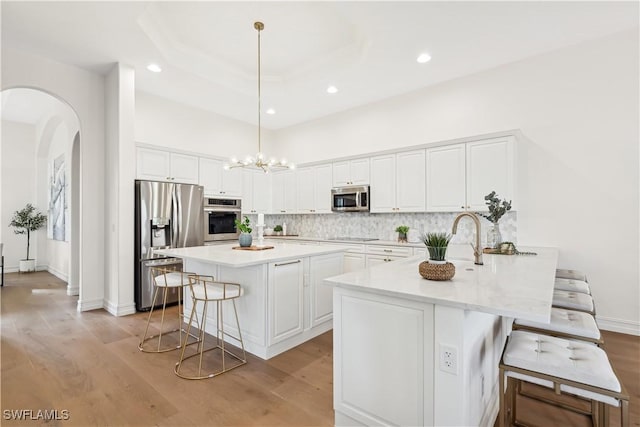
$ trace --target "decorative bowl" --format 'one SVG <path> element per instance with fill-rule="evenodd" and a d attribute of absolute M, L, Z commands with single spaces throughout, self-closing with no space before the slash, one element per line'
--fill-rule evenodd
<path fill-rule="evenodd" d="M 440 281 L 444 281 L 449 280 L 453 278 L 455 274 L 455 267 L 452 263 L 448 262 L 442 264 L 440 263 L 436 264 L 428 261 L 424 261 L 419 264 L 419 272 L 422 277 L 429 280 Z"/>

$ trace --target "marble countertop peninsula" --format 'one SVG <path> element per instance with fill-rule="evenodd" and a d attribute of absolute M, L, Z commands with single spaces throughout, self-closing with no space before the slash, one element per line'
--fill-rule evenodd
<path fill-rule="evenodd" d="M 418 271 L 419 264 L 424 260 L 424 256 L 416 256 L 325 279 L 325 282 L 336 286 L 376 294 L 408 299 L 510 317 L 514 317 L 541 322 L 549 322 L 558 254 L 557 248 L 528 247 L 519 249 L 523 251 L 537 252 L 537 255 L 483 255 L 484 265 L 475 265 L 471 259 L 449 259 L 456 267 L 455 277 L 449 281 L 433 281 L 422 278 Z"/>

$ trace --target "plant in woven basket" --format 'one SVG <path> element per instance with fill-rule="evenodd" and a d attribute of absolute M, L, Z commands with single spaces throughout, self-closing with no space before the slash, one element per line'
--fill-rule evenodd
<path fill-rule="evenodd" d="M 427 233 L 422 236 L 422 239 L 429 253 L 429 259 L 435 261 L 445 261 L 445 257 L 448 245 L 452 237 L 449 233 L 440 232 L 442 233 Z"/>

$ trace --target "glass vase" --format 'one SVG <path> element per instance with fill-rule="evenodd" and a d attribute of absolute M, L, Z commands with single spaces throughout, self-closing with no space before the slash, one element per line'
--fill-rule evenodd
<path fill-rule="evenodd" d="M 487 247 L 491 248 L 495 248 L 499 246 L 502 242 L 502 237 L 498 223 L 494 223 L 487 232 Z"/>

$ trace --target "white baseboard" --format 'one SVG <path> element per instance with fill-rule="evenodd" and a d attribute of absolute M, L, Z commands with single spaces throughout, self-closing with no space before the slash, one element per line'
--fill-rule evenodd
<path fill-rule="evenodd" d="M 70 287 L 68 284 L 67 289 L 67 295 L 70 296 L 79 296 L 79 287 Z"/>
<path fill-rule="evenodd" d="M 135 303 L 126 304 L 120 305 L 115 304 L 110 301 L 104 300 L 104 308 L 111 314 L 118 317 L 133 314 L 136 312 Z"/>
<path fill-rule="evenodd" d="M 640 336 L 640 322 L 626 320 L 606 317 L 601 316 L 597 315 L 596 318 L 599 329 L 610 331 L 622 333 L 631 335 Z"/>
<path fill-rule="evenodd" d="M 77 307 L 77 311 L 80 312 L 88 311 L 92 310 L 101 309 L 104 307 L 104 303 L 103 299 L 89 300 L 81 301 L 83 300 L 78 299 Z"/>
<path fill-rule="evenodd" d="M 44 269 L 61 280 L 68 282 L 68 274 L 66 274 L 56 269 L 49 266 Z M 37 271 L 39 268 L 38 266 Z"/>

